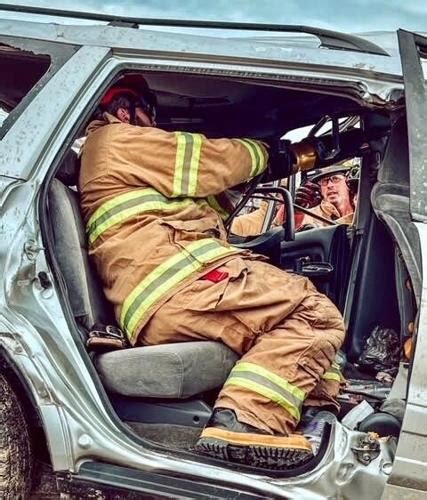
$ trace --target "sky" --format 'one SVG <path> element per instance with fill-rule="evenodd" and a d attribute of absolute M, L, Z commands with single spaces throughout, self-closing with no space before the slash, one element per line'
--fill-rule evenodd
<path fill-rule="evenodd" d="M 60 4 L 49 0 L 0 0 L 0 18 L 15 18 L 35 20 L 35 17 L 27 14 L 1 12 L 1 4 L 12 3 L 16 5 L 25 5 L 107 13 L 124 16 L 228 21 L 291 24 L 302 24 L 352 33 L 360 33 L 376 31 L 388 31 L 402 28 L 413 31 L 427 32 L 427 0 L 273 0 L 105 0 L 63 0 Z"/>

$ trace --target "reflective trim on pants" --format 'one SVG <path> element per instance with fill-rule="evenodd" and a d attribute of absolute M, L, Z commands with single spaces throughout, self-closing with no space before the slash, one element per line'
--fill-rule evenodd
<path fill-rule="evenodd" d="M 236 385 L 260 394 L 270 400 L 279 405 L 289 412 L 292 416 L 298 420 L 300 419 L 302 405 L 307 395 L 304 391 L 291 384 L 285 379 L 270 371 L 256 364 L 245 362 L 239 362 L 232 370 L 224 386 L 231 385 Z"/>
<path fill-rule="evenodd" d="M 225 256 L 239 251 L 238 249 L 222 244 L 215 239 L 207 238 L 189 244 L 178 253 L 161 264 L 145 277 L 124 301 L 120 317 L 120 325 L 127 334 L 131 342 L 137 334 L 137 327 L 148 313 L 151 307 L 182 282 L 195 273 L 201 270 L 204 264 L 211 262 Z"/>
<path fill-rule="evenodd" d="M 325 380 L 331 380 L 339 382 L 340 382 L 345 379 L 344 378 L 339 367 L 339 365 L 334 362 L 328 370 L 323 374 L 321 378 Z"/>

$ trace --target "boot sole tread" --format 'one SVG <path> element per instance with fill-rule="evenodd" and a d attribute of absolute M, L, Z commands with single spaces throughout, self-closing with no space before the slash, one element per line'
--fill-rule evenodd
<path fill-rule="evenodd" d="M 242 446 L 217 439 L 209 438 L 201 438 L 196 445 L 195 451 L 218 459 L 267 469 L 280 470 L 294 468 L 308 462 L 313 456 L 312 452 L 304 449 L 286 448 L 281 448 L 256 445 Z"/>

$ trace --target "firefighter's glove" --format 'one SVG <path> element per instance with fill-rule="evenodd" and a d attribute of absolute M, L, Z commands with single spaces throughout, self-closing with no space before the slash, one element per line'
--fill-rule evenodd
<path fill-rule="evenodd" d="M 307 182 L 302 186 L 301 186 L 296 190 L 295 197 L 295 204 L 300 206 L 304 208 L 311 208 L 316 206 L 320 204 L 323 198 L 320 189 L 319 185 L 313 182 Z"/>
<path fill-rule="evenodd" d="M 268 161 L 268 169 L 263 182 L 268 182 L 282 179 L 288 177 L 292 174 L 292 167 L 295 163 L 295 157 L 289 147 L 289 141 L 278 140 L 267 141 L 269 158 Z"/>

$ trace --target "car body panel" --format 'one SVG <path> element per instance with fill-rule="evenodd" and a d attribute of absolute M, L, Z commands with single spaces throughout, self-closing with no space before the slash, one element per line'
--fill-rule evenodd
<path fill-rule="evenodd" d="M 411 214 L 415 220 L 427 222 L 427 137 L 426 133 L 427 101 L 427 66 L 423 68 L 421 58 L 427 65 L 427 38 L 400 29 L 399 34 L 399 40 L 403 71 L 404 76 L 408 127 L 410 164 Z"/>
<path fill-rule="evenodd" d="M 402 486 L 423 491 L 427 491 L 427 430 L 424 425 L 427 409 L 427 392 L 425 388 L 427 379 L 427 275 L 423 272 L 423 278 L 420 313 L 418 322 L 416 346 L 408 388 L 406 410 L 398 445 L 394 464 L 389 484 Z M 427 225 L 422 223 L 416 223 L 419 234 L 422 251 L 422 268 L 427 269 Z M 392 489 L 385 488 L 384 498 L 392 498 Z"/>
<path fill-rule="evenodd" d="M 385 94 L 384 83 L 402 83 L 402 73 L 398 55 L 387 56 L 359 53 L 350 51 L 334 50 L 296 44 L 283 38 L 279 44 L 276 40 L 271 44 L 255 39 L 224 38 L 208 36 L 201 36 L 149 29 L 132 29 L 108 26 L 70 26 L 49 24 L 41 26 L 37 23 L 31 23 L 0 20 L 0 32 L 12 37 L 34 38 L 42 40 L 58 41 L 78 46 L 101 46 L 112 48 L 115 53 L 130 55 L 137 52 L 145 57 L 157 57 L 163 59 L 172 58 L 189 62 L 201 61 L 211 63 L 245 64 L 258 67 L 258 72 L 264 64 L 268 67 L 285 67 L 289 70 L 307 70 L 314 67 L 316 71 L 322 71 L 324 77 L 329 73 L 338 79 L 352 74 L 361 76 L 369 87 L 365 92 L 375 94 L 381 87 L 381 92 Z"/>
<path fill-rule="evenodd" d="M 112 411 L 88 355 L 79 348 L 66 306 L 60 297 L 67 292 L 62 283 L 55 277 L 47 259 L 40 230 L 40 187 L 80 123 L 79 118 L 122 67 L 208 72 L 241 77 L 283 79 L 321 84 L 332 80 L 357 93 L 369 103 L 376 99 L 388 99 L 390 90 L 403 88 L 400 67 L 396 58 L 321 49 L 291 48 L 236 41 L 230 50 L 230 40 L 214 42 L 207 38 L 109 27 L 81 28 L 0 21 L 0 32 L 10 36 L 59 41 L 81 47 L 58 71 L 34 97 L 0 142 L 0 186 L 4 188 L 0 195 L 1 212 L 0 269 L 4 282 L 0 290 L 0 346 L 23 375 L 41 414 L 55 470 L 77 473 L 81 465 L 90 460 L 110 463 L 143 471 L 239 487 L 265 495 L 290 498 L 322 498 L 339 494 L 345 497 L 380 494 L 387 479 L 392 458 L 392 444 L 381 442 L 382 454 L 367 465 L 355 461 L 353 450 L 361 434 L 336 424 L 332 430 L 334 437 L 318 469 L 296 477 L 277 478 L 235 470 L 204 462 L 184 453 L 172 454 L 143 442 L 124 427 Z M 400 443 L 402 462 L 408 457 L 404 439 Z M 51 286 L 40 280 L 40 272 L 44 272 Z M 412 404 L 424 407 L 415 395 Z M 419 227 L 425 242 L 424 227 Z"/>
<path fill-rule="evenodd" d="M 9 193 L 3 221 L 8 230 L 2 234 L 0 260 L 7 265 L 0 270 L 6 278 L 5 294 L 1 297 L 0 344 L 14 362 L 18 371 L 24 375 L 40 411 L 51 454 L 52 464 L 55 470 L 64 470 L 77 473 L 81 463 L 94 459 L 140 470 L 155 470 L 159 473 L 236 486 L 272 496 L 295 498 L 310 494 L 314 498 L 323 498 L 324 491 L 332 495 L 338 483 L 342 492 L 351 491 L 356 483 L 359 489 L 364 483 L 363 478 L 370 477 L 369 488 L 380 493 L 387 478 L 381 465 L 385 456 L 391 460 L 392 450 L 387 443 L 382 444 L 383 454 L 367 466 L 355 462 L 352 448 L 356 446 L 360 433 L 348 430 L 338 423 L 335 429 L 337 436 L 331 443 L 320 468 L 302 477 L 283 479 L 239 472 L 196 461 L 184 453 L 173 455 L 145 446 L 134 436 L 111 414 L 102 388 L 93 381 L 96 377 L 87 355 L 85 363 L 77 346 L 58 294 L 66 292 L 57 284 L 45 290 L 37 278 L 39 272 L 45 272 L 54 285 L 55 280 L 45 258 L 43 245 L 34 211 L 36 200 L 32 182 L 17 182 Z M 8 207 L 21 206 L 20 213 Z"/>
<path fill-rule="evenodd" d="M 52 146 L 52 141 L 62 134 L 62 142 L 70 131 L 62 125 L 69 114 L 77 118 L 89 103 L 82 100 L 75 106 L 75 97 L 95 74 L 109 52 L 106 48 L 95 47 L 87 48 L 83 47 L 63 65 L 63 66 L 37 94 L 24 111 L 16 120 L 13 127 L 8 131 L 0 142 L 0 175 L 21 179 L 27 179 L 34 170 L 37 164 L 44 163 L 50 164 L 52 156 L 57 152 Z"/>

